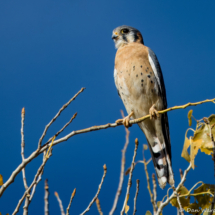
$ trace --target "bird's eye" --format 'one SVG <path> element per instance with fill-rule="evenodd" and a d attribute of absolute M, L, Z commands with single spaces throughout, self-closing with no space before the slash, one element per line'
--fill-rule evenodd
<path fill-rule="evenodd" d="M 125 34 L 129 32 L 129 30 L 127 29 L 123 29 L 122 28 L 121 33 Z"/>

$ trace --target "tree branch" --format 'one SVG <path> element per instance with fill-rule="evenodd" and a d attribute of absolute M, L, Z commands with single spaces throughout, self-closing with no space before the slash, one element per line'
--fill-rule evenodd
<path fill-rule="evenodd" d="M 98 198 L 97 197 L 96 202 L 97 208 L 100 215 L 103 215 L 103 211 L 102 213 L 100 202 Z"/>
<path fill-rule="evenodd" d="M 76 187 L 73 191 L 72 195 L 71 196 L 69 204 L 67 208 L 67 212 L 66 215 L 69 215 L 69 210 L 71 206 L 71 204 L 76 192 Z"/>
<path fill-rule="evenodd" d="M 38 176 L 40 175 L 43 170 L 46 163 L 48 159 L 45 157 L 45 156 L 44 154 L 45 160 L 44 158 L 43 162 L 39 168 L 36 174 L 32 183 L 29 188 L 25 191 L 22 197 L 19 201 L 16 208 L 15 209 L 12 215 L 14 215 L 18 212 L 21 205 L 26 196 L 30 193 L 31 190 L 34 185 L 35 184 L 36 184 Z"/>
<path fill-rule="evenodd" d="M 120 214 L 123 215 L 125 208 L 125 207 L 127 203 L 127 196 L 129 195 L 130 189 L 132 182 L 132 175 L 134 168 L 135 164 L 135 160 L 137 152 L 138 145 L 139 143 L 138 144 L 138 140 L 136 137 L 135 142 L 135 146 L 134 153 L 132 161 L 131 169 L 130 170 L 128 182 L 127 189 L 124 202 L 123 207 Z"/>
<path fill-rule="evenodd" d="M 45 182 L 45 188 L 44 186 L 45 190 L 44 203 L 45 203 L 44 210 L 45 215 L 49 215 L 49 192 L 48 179 L 46 179 Z"/>
<path fill-rule="evenodd" d="M 168 195 L 166 201 L 161 203 L 157 211 L 156 215 L 158 215 L 162 212 L 163 208 L 170 202 L 171 198 L 172 200 L 175 196 L 175 192 L 178 192 L 180 188 L 184 183 L 186 179 L 187 174 L 191 168 L 192 166 L 191 162 L 188 167 L 184 172 L 184 174 L 180 182 L 175 190 L 169 198 Z"/>
<path fill-rule="evenodd" d="M 64 209 L 62 203 L 62 202 L 57 192 L 54 193 L 56 197 L 59 204 L 60 209 L 61 213 L 61 215 L 65 215 Z"/>
<path fill-rule="evenodd" d="M 139 179 L 137 179 L 136 182 L 137 186 L 136 184 L 136 191 L 134 200 L 134 204 L 133 215 L 135 215 L 137 210 L 136 207 L 136 203 L 139 190 Z"/>
<path fill-rule="evenodd" d="M 107 172 L 107 168 L 105 164 L 104 163 L 103 170 L 104 168 L 104 173 L 100 184 L 97 192 L 95 196 L 90 203 L 84 212 L 79 215 L 83 215 L 89 211 L 91 206 L 92 206 L 92 205 L 96 200 L 97 199 L 101 189 L 103 182 Z"/>
<path fill-rule="evenodd" d="M 2 196 L 4 192 L 7 188 L 14 180 L 15 178 L 29 162 L 45 151 L 49 146 L 50 143 L 44 144 L 46 145 L 41 146 L 42 141 L 45 135 L 47 130 L 56 118 L 56 115 L 46 127 L 39 141 L 38 146 L 41 147 L 35 151 L 18 166 L 12 173 L 8 180 L 1 186 L 0 191 L 0 197 Z M 73 136 L 80 134 L 94 131 L 99 130 L 106 129 L 110 127 L 116 127 L 122 125 L 120 122 L 120 124 L 114 123 L 108 123 L 108 124 L 97 126 L 93 126 L 88 128 L 75 131 L 73 131 L 67 135 L 53 142 L 53 146 L 54 146 L 62 142 L 66 141 Z M 215 98 L 210 100 L 209 99 L 199 102 L 193 103 L 189 103 L 181 106 L 177 106 L 160 111 L 157 112 L 160 114 L 165 113 L 174 110 L 179 109 L 183 109 L 189 106 L 194 106 L 202 104 L 207 102 L 211 102 L 215 103 Z M 143 121 L 149 118 L 150 116 L 151 115 L 146 115 L 146 116 L 136 119 L 132 120 L 128 123 L 133 124 L 138 123 Z M 65 108 L 63 105 L 63 110 L 61 107 L 61 111 L 58 112 L 57 117 Z"/>
<path fill-rule="evenodd" d="M 25 145 L 24 136 L 24 127 L 25 113 L 25 109 L 23 106 L 21 113 L 21 152 L 22 162 L 23 162 L 25 158 L 24 155 L 24 149 Z M 22 171 L 23 181 L 25 189 L 27 190 L 28 188 L 26 177 L 25 172 L 25 168 L 23 168 Z"/>
<path fill-rule="evenodd" d="M 42 148 L 41 147 L 41 146 L 43 139 L 45 136 L 48 129 L 51 125 L 59 116 L 63 110 L 67 108 L 70 103 L 74 100 L 75 100 L 75 99 L 80 93 L 84 91 L 85 88 L 81 88 L 81 90 L 72 98 L 64 105 L 62 107 L 55 116 L 48 124 L 45 128 L 43 133 L 40 139 L 39 140 L 38 145 L 38 149 Z"/>
<path fill-rule="evenodd" d="M 122 186 L 124 181 L 125 167 L 125 155 L 127 148 L 127 147 L 129 143 L 129 133 L 130 133 L 128 129 L 126 128 L 125 127 L 126 135 L 126 141 L 123 149 L 122 152 L 121 168 L 120 177 L 119 183 L 116 195 L 115 196 L 114 202 L 111 210 L 109 213 L 109 215 L 113 215 L 113 214 L 115 211 L 117 206 L 118 200 L 121 194 Z M 123 116 L 124 116 L 123 112 L 121 112 Z"/>

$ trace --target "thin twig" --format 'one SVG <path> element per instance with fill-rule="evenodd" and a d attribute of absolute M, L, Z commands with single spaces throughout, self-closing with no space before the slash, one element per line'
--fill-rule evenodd
<path fill-rule="evenodd" d="M 153 190 L 154 201 L 157 206 L 156 201 L 157 203 L 157 187 L 155 175 L 153 172 L 152 176 Z"/>
<path fill-rule="evenodd" d="M 39 149 L 35 150 L 29 157 L 23 160 L 22 158 L 22 163 L 14 170 L 8 180 L 1 186 L 0 191 L 0 197 L 1 197 L 8 186 L 12 183 L 13 183 L 15 178 L 22 169 L 35 158 L 40 154 L 44 152 L 49 146 L 49 144 L 48 146 L 49 140 L 47 143 L 47 147 L 42 150 L 39 151 Z M 58 132 L 57 133 L 58 136 L 72 121 L 76 116 L 78 114 L 74 114 L 70 121 Z M 68 105 L 68 103 L 66 103 L 59 111 L 57 115 L 55 117 L 60 115 L 60 114 Z M 83 90 L 85 88 L 82 88 L 69 102 L 73 101 Z M 24 156 L 24 147 L 22 147 L 21 155 L 23 154 Z M 43 139 L 46 132 L 42 135 L 43 137 Z M 53 117 L 52 122 L 55 120 Z M 51 125 L 49 122 L 49 126 L 47 125 L 49 127 Z M 47 132 L 47 129 L 46 130 Z M 25 177 L 25 174 L 24 175 Z"/>
<path fill-rule="evenodd" d="M 51 121 L 47 124 L 41 137 L 39 140 L 38 145 L 38 149 L 42 148 L 41 147 L 42 141 L 45 136 L 48 129 L 51 125 L 57 118 L 65 108 L 67 108 L 70 103 L 74 100 L 75 100 L 75 99 L 80 93 L 84 91 L 85 88 L 81 88 L 81 90 L 72 98 L 64 105 L 62 107 Z"/>
<path fill-rule="evenodd" d="M 105 175 L 106 177 L 107 169 L 107 168 L 105 164 L 104 163 L 103 170 L 104 168 L 104 173 L 102 179 L 101 178 L 101 183 L 100 183 L 96 194 L 88 206 L 84 212 L 79 215 L 83 215 L 89 211 L 91 206 L 92 206 L 92 205 L 96 200 L 97 199 L 101 189 L 102 185 L 104 181 Z"/>
<path fill-rule="evenodd" d="M 23 207 L 23 215 L 28 215 L 28 208 L 31 202 L 35 192 L 36 188 L 36 187 L 41 179 L 42 177 L 43 172 L 44 168 L 43 168 L 36 180 L 36 181 L 33 186 L 33 187 L 26 196 L 25 201 L 25 203 Z M 45 160 L 45 152 L 42 154 L 44 154 L 43 157 L 43 163 Z M 31 195 L 30 193 L 31 191 Z"/>
<path fill-rule="evenodd" d="M 44 211 L 45 215 L 49 215 L 49 192 L 48 179 L 46 179 L 45 182 L 45 188 L 44 186 L 45 191 L 44 202 L 45 203 L 44 206 Z"/>
<path fill-rule="evenodd" d="M 73 192 L 71 196 L 69 204 L 67 208 L 67 212 L 66 215 L 69 215 L 69 210 L 71 206 L 72 201 L 76 193 L 76 187 L 73 191 Z"/>
<path fill-rule="evenodd" d="M 76 118 L 77 114 L 77 111 L 72 117 L 69 122 L 68 122 L 53 136 L 57 137 L 61 132 L 63 132 L 64 129 Z M 52 142 L 50 141 L 54 138 L 52 136 L 47 142 L 46 144 Z"/>
<path fill-rule="evenodd" d="M 136 184 L 136 191 L 134 200 L 134 204 L 133 215 L 135 215 L 137 210 L 136 207 L 136 203 L 139 190 L 139 179 L 137 179 L 136 182 L 137 186 Z"/>
<path fill-rule="evenodd" d="M 58 201 L 61 213 L 61 215 L 65 215 L 64 209 L 62 203 L 62 202 L 57 192 L 54 193 Z"/>
<path fill-rule="evenodd" d="M 41 173 L 42 172 L 45 165 L 48 159 L 45 158 L 43 161 L 43 162 L 39 168 L 35 176 L 33 181 L 29 187 L 24 193 L 22 197 L 19 201 L 16 208 L 15 209 L 12 215 L 14 215 L 18 212 L 21 205 L 26 196 L 27 195 L 31 192 L 30 191 L 36 182 L 38 177 Z"/>
<path fill-rule="evenodd" d="M 175 192 L 175 193 L 179 207 L 181 215 L 184 215 L 183 209 L 181 203 L 179 196 L 177 192 Z"/>
<path fill-rule="evenodd" d="M 161 203 L 158 209 L 156 214 L 159 215 L 162 211 L 163 209 L 171 200 L 172 199 L 175 197 L 175 192 L 178 192 L 180 188 L 184 183 L 186 179 L 187 174 L 191 168 L 192 166 L 191 162 L 188 167 L 184 172 L 184 173 L 183 177 L 175 190 L 170 197 L 167 197 L 166 201 Z"/>
<path fill-rule="evenodd" d="M 127 147 L 129 143 L 129 133 L 130 133 L 128 129 L 126 128 L 125 127 L 126 135 L 126 141 L 124 147 L 122 151 L 122 156 L 121 165 L 120 178 L 118 187 L 117 192 L 115 196 L 114 202 L 111 210 L 109 213 L 109 215 L 113 215 L 114 211 L 115 212 L 119 198 L 121 194 L 122 187 L 124 180 L 125 166 L 126 158 L 125 160 L 125 155 L 127 148 Z M 124 117 L 124 114 L 122 110 L 121 112 L 123 117 Z"/>
<path fill-rule="evenodd" d="M 183 173 L 182 169 L 179 169 L 180 176 L 181 180 L 183 177 Z M 178 207 L 177 210 L 177 215 L 181 215 L 181 212 L 179 211 L 181 211 Z M 194 119 L 196 120 L 195 117 Z"/>
<path fill-rule="evenodd" d="M 7 181 L 1 186 L 0 191 L 0 197 L 1 197 L 10 184 L 14 182 L 14 180 L 16 177 L 29 162 L 35 158 L 44 151 L 49 148 L 49 144 L 51 143 L 46 143 L 48 144 L 43 145 L 39 151 L 37 150 L 35 151 L 18 166 L 12 173 Z M 120 126 L 123 124 L 111 123 L 113 124 L 109 123 L 108 124 L 97 126 L 93 126 L 88 128 L 75 131 L 73 131 L 67 135 L 61 138 L 56 140 L 53 142 L 53 146 L 65 141 L 66 141 L 70 138 L 75 135 L 89 132 L 104 129 L 106 129 L 110 127 L 115 127 Z M 194 106 L 208 102 L 212 102 L 215 103 L 215 99 L 208 100 L 208 99 L 203 101 L 194 103 L 189 103 L 181 106 L 177 106 L 163 110 L 164 111 L 158 111 L 158 113 L 163 114 L 161 113 L 166 113 L 166 112 L 178 109 L 183 109 L 189 106 Z M 133 120 L 130 120 L 129 124 L 133 124 L 141 122 L 150 117 L 150 115 L 146 115 L 146 116 Z M 44 136 L 43 134 L 42 137 Z"/>
<path fill-rule="evenodd" d="M 183 177 L 183 173 L 182 169 L 179 169 L 180 176 L 181 180 Z"/>
<path fill-rule="evenodd" d="M 132 175 L 134 168 L 135 164 L 135 160 L 137 152 L 138 145 L 139 143 L 137 137 L 135 140 L 135 146 L 134 153 L 132 161 L 131 170 L 130 170 L 128 182 L 127 189 L 124 202 L 123 207 L 120 213 L 122 215 L 123 215 L 125 208 L 125 207 L 127 203 L 127 197 L 129 194 L 130 189 L 132 182 Z"/>
<path fill-rule="evenodd" d="M 43 171 L 44 170 L 42 170 L 37 179 L 36 182 L 33 187 L 31 193 L 29 200 L 31 201 L 33 197 L 36 190 L 36 187 L 41 180 L 42 179 Z M 44 150 L 43 155 L 43 160 L 44 162 L 46 158 L 45 158 L 46 156 L 46 152 Z M 48 159 L 52 154 L 52 151 L 49 156 L 49 157 L 47 157 Z"/>
<path fill-rule="evenodd" d="M 24 127 L 25 113 L 25 109 L 23 106 L 21 113 L 21 151 L 22 163 L 25 159 L 24 154 L 25 143 L 24 136 Z M 25 202 L 23 209 L 23 215 L 27 215 L 28 213 L 29 197 L 30 197 L 29 193 L 26 195 Z M 27 180 L 26 179 L 25 168 L 23 168 L 22 171 L 23 183 L 26 191 L 27 190 L 28 190 Z"/>
<path fill-rule="evenodd" d="M 103 215 L 103 211 L 102 213 L 100 202 L 98 198 L 97 197 L 96 202 L 97 208 L 100 215 Z"/>
<path fill-rule="evenodd" d="M 154 199 L 153 194 L 151 190 L 150 181 L 149 174 L 147 168 L 147 163 L 145 159 L 146 158 L 143 159 L 145 174 L 146 174 L 147 184 L 147 188 L 149 192 L 150 198 L 153 208 L 154 213 L 155 215 L 157 207 L 155 202 Z"/>
<path fill-rule="evenodd" d="M 25 109 L 23 106 L 21 113 L 21 151 L 22 163 L 25 160 L 24 153 L 25 142 L 24 137 L 24 127 L 25 113 Z M 23 181 L 25 189 L 27 190 L 28 188 L 26 177 L 25 172 L 25 168 L 23 168 L 22 171 Z"/>

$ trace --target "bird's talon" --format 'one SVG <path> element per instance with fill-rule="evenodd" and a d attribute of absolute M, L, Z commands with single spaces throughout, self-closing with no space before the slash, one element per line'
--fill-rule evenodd
<path fill-rule="evenodd" d="M 153 106 L 149 109 L 150 119 L 155 119 L 159 118 L 159 114 L 157 110 L 155 109 L 155 105 L 156 104 L 152 105 Z"/>
<path fill-rule="evenodd" d="M 133 110 L 130 114 L 122 119 L 119 119 L 114 122 L 118 124 L 121 123 L 127 128 L 132 126 L 130 123 L 130 118 L 133 114 Z"/>

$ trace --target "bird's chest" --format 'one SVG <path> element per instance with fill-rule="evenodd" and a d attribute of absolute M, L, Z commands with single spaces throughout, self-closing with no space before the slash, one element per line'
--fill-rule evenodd
<path fill-rule="evenodd" d="M 132 58 L 130 59 L 124 59 L 121 64 L 118 64 L 114 72 L 115 81 L 120 95 L 123 101 L 132 102 L 140 99 L 143 100 L 149 98 L 153 99 L 158 93 L 158 87 L 154 73 L 148 61 L 147 61 L 143 59 L 136 60 Z"/>

